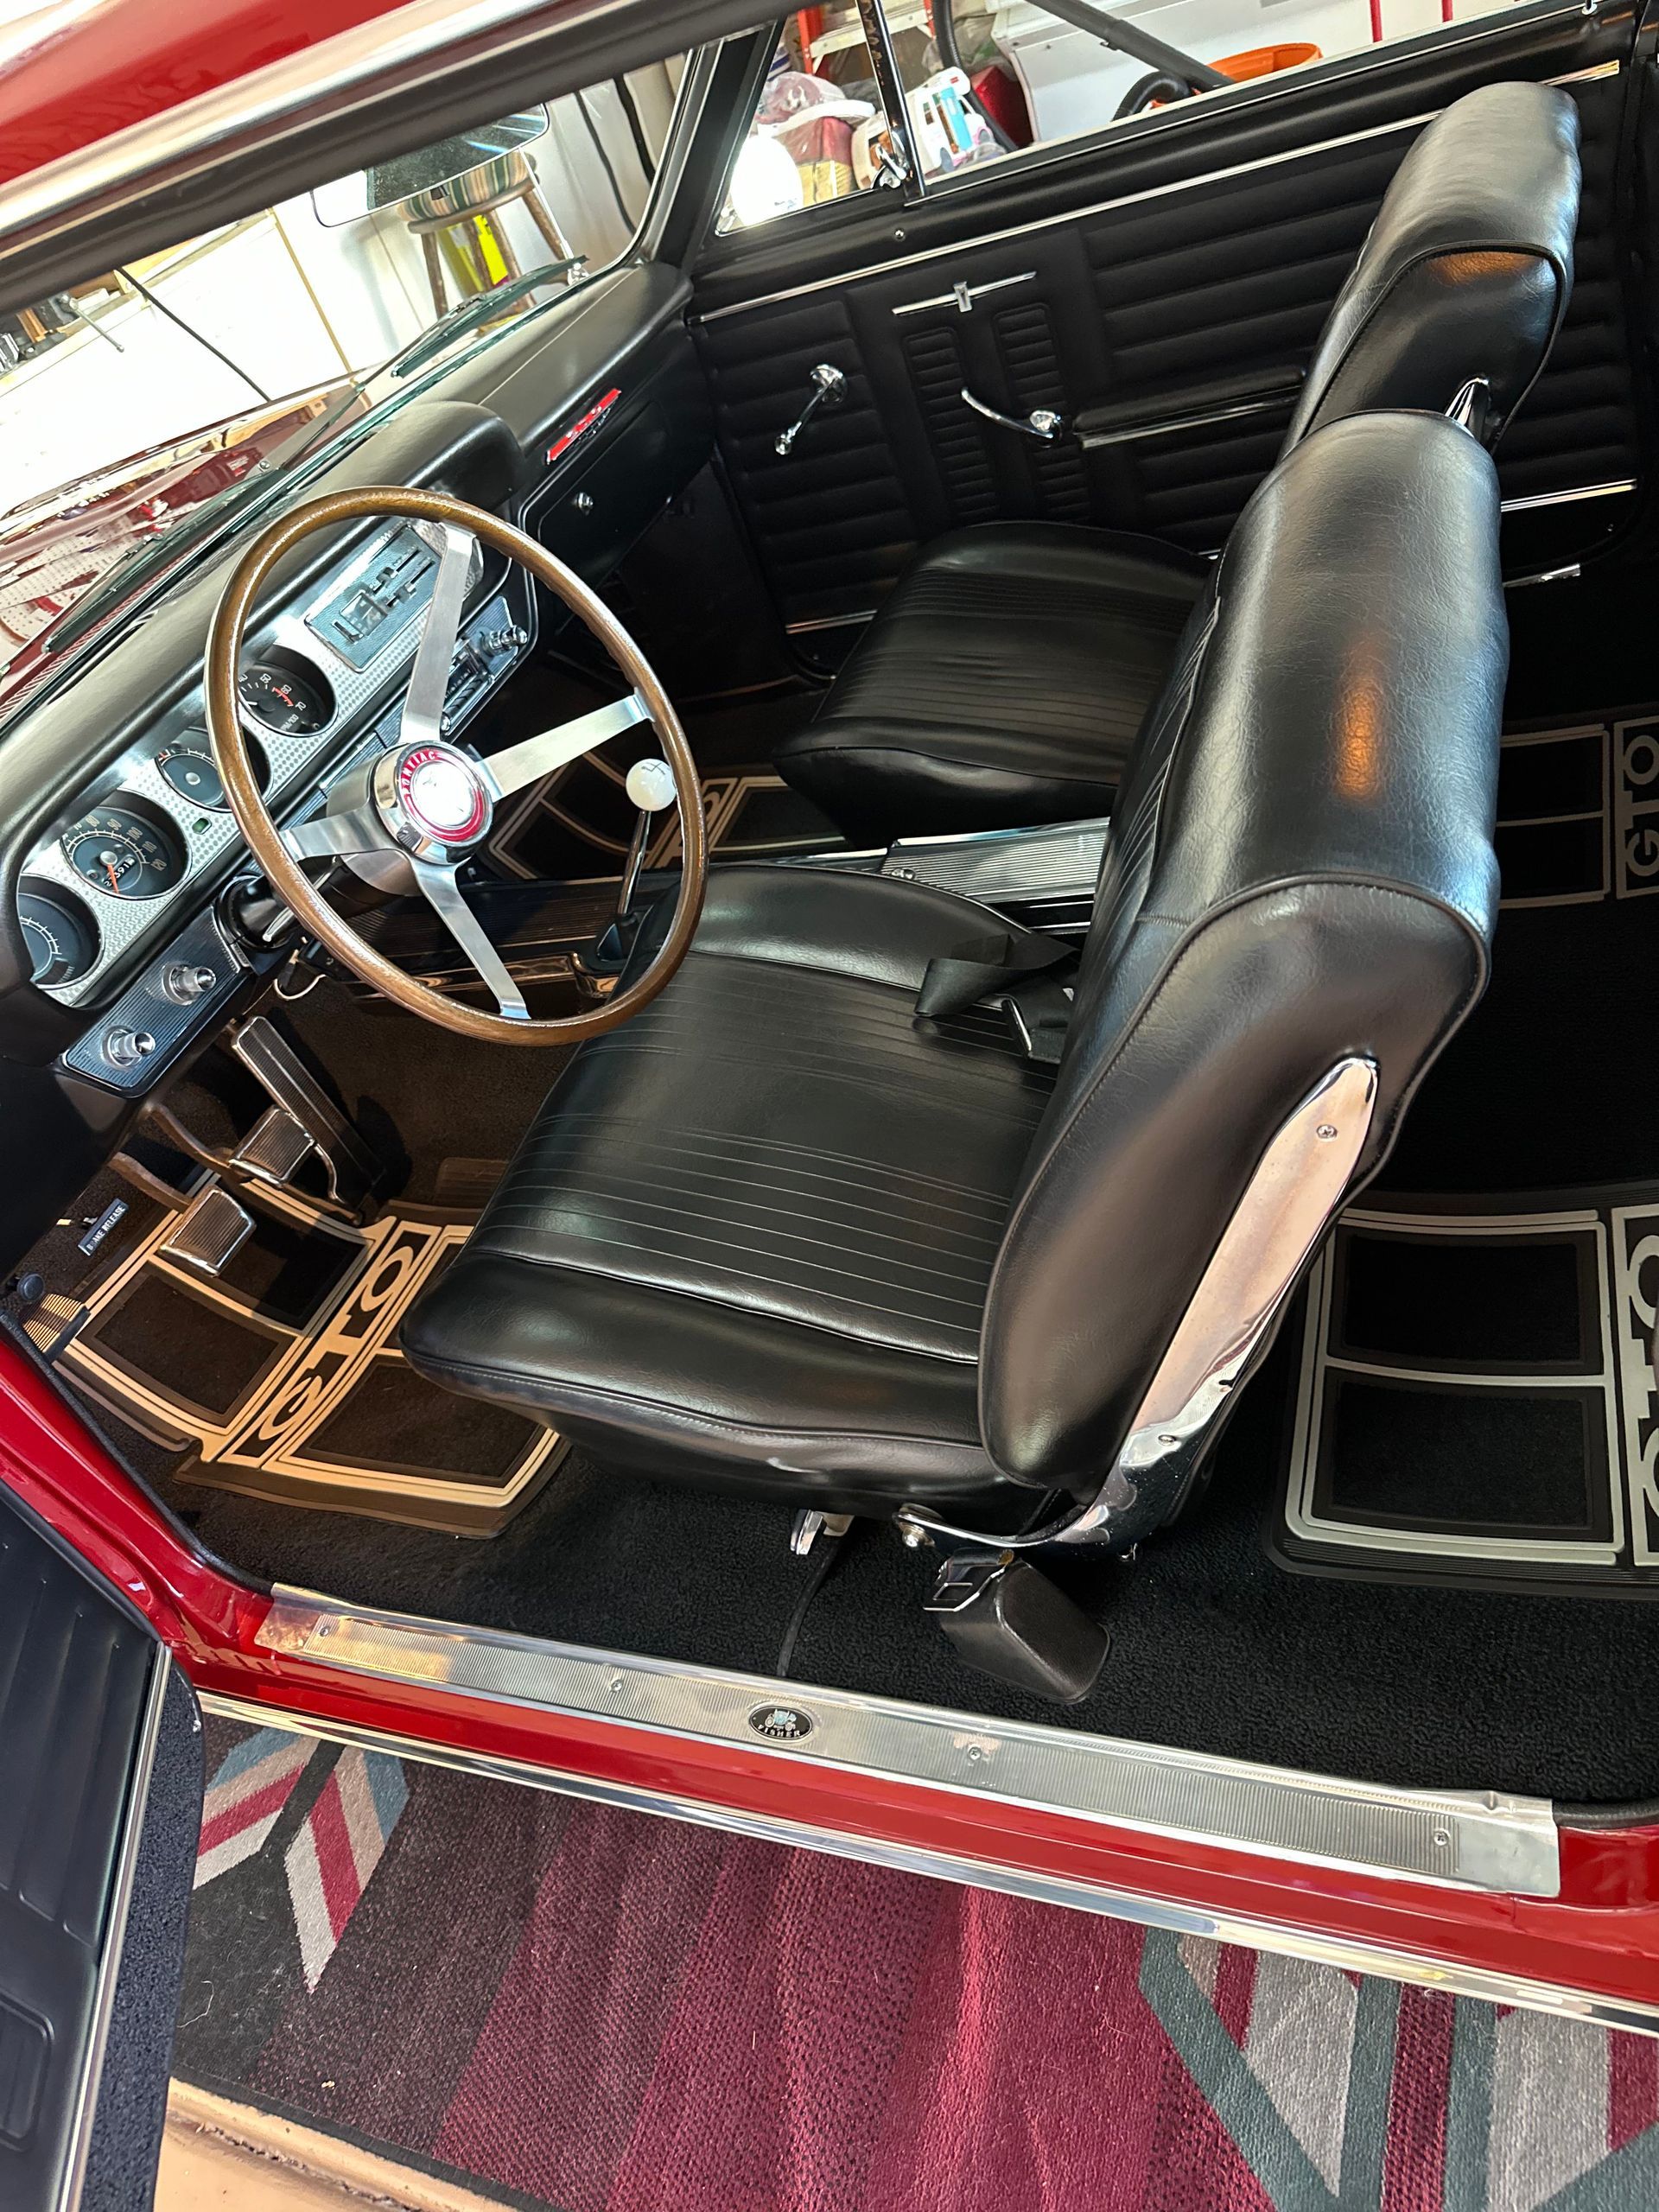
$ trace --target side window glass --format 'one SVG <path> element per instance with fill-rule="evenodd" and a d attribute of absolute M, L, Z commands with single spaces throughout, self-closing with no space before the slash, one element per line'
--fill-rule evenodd
<path fill-rule="evenodd" d="M 717 228 L 722 233 L 742 230 L 870 190 L 878 180 L 888 140 L 886 113 L 857 11 L 851 7 L 801 10 L 789 17 L 734 169 Z"/>
<path fill-rule="evenodd" d="M 1144 0 L 1058 0 L 1052 9 L 1016 0 L 987 8 L 978 0 L 880 0 L 905 94 L 910 134 L 925 177 L 930 183 L 1027 149 L 1092 134 L 1153 108 L 1217 96 L 1246 81 L 1313 68 L 1372 48 L 1502 12 L 1522 0 L 1171 0 L 1149 7 Z M 887 124 L 857 7 L 843 1 L 791 15 L 740 161 L 721 228 L 730 231 L 849 192 L 867 190 L 875 177 Z"/>

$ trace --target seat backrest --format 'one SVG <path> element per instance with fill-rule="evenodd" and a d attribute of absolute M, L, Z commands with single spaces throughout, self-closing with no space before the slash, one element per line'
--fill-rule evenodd
<path fill-rule="evenodd" d="M 1455 102 L 1422 130 L 1392 180 L 1368 238 L 1324 329 L 1286 438 L 1286 452 L 1312 430 L 1351 414 L 1397 407 L 1445 410 L 1466 380 L 1484 377 L 1492 395 L 1484 435 L 1491 444 L 1541 369 L 1570 298 L 1580 183 L 1578 109 L 1567 92 L 1539 84 L 1511 82 L 1487 86 Z"/>
<path fill-rule="evenodd" d="M 1483 990 L 1498 893 L 1492 834 L 1508 639 L 1497 555 L 1498 499 L 1493 461 L 1468 432 L 1440 416 L 1391 413 L 1346 418 L 1303 442 L 1253 495 L 1186 629 L 1168 685 L 1141 732 L 1122 787 L 1055 1090 L 1034 1138 L 995 1268 L 981 1338 L 981 1423 L 988 1449 L 1007 1474 L 1038 1484 L 1087 1488 L 1111 1467 L 1255 1170 L 1287 1119 L 1345 1056 L 1369 1058 L 1377 1068 L 1375 1108 L 1354 1183 L 1376 1172 L 1420 1078 Z"/>

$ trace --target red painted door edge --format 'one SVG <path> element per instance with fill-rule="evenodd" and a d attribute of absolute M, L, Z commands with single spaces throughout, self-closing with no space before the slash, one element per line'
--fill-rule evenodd
<path fill-rule="evenodd" d="M 193 0 L 188 9 L 162 9 L 152 0 L 102 0 L 72 16 L 51 10 L 48 32 L 32 44 L 21 45 L 21 26 L 0 45 L 0 182 L 18 178 L 368 21 L 395 12 L 404 0 Z"/>
<path fill-rule="evenodd" d="M 645 1729 L 366 1678 L 257 1644 L 269 1598 L 206 1556 L 90 1432 L 47 1376 L 0 1339 L 0 1478 L 140 1609 L 200 1689 L 265 1705 L 290 1719 L 368 1727 L 430 1747 L 520 1761 L 556 1779 L 588 1780 L 1030 1875 L 1049 1876 L 1152 1902 L 1410 1954 L 1433 1966 L 1458 1966 L 1636 2003 L 1659 2002 L 1659 1828 L 1562 1831 L 1562 1897 L 1544 1902 L 1308 1866 L 1036 1810 L 963 1791 L 949 1792 Z"/>

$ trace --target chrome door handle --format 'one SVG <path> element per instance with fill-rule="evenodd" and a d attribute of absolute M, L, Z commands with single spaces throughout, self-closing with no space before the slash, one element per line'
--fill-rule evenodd
<path fill-rule="evenodd" d="M 983 418 L 1027 436 L 1043 442 L 1054 442 L 1065 429 L 1064 417 L 1056 411 L 1046 409 L 1033 410 L 1027 417 L 1015 417 L 997 410 L 981 400 L 965 386 L 961 389 L 960 398 Z"/>
<path fill-rule="evenodd" d="M 820 406 L 834 408 L 844 403 L 849 387 L 844 372 L 832 365 L 820 362 L 810 372 L 812 391 L 798 420 L 778 434 L 773 442 L 775 453 L 780 457 L 787 457 L 808 422 Z"/>

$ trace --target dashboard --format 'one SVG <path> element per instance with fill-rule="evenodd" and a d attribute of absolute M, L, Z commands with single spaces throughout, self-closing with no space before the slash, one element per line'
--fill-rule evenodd
<path fill-rule="evenodd" d="M 0 1181 L 0 1241 L 21 1252 L 108 1154 L 139 1102 L 242 1007 L 279 960 L 227 920 L 232 889 L 251 876 L 252 861 L 225 799 L 205 727 L 201 664 L 213 612 L 242 546 L 188 568 L 67 684 L 27 709 L 0 738 L 0 1125 L 40 1175 Z M 516 521 L 595 585 L 706 461 L 712 447 L 712 410 L 683 316 L 688 288 L 679 272 L 644 264 L 594 281 L 481 350 L 346 448 L 305 491 L 431 486 Z M 374 517 L 307 538 L 273 573 L 247 625 L 239 686 L 243 724 L 273 818 L 289 824 L 323 807 L 333 784 L 397 738 L 404 699 L 437 563 L 423 524 Z M 520 567 L 481 549 L 450 677 L 444 727 L 457 741 L 537 650 L 538 631 L 563 618 Z"/>
<path fill-rule="evenodd" d="M 234 993 L 250 961 L 247 949 L 213 912 L 182 923 L 223 861 L 246 857 L 212 755 L 200 683 L 194 685 L 80 791 L 27 855 L 16 903 L 35 986 L 68 1007 L 95 1000 L 134 946 L 155 947 L 147 965 L 64 1053 L 65 1065 L 84 1077 L 131 1095 L 151 1087 Z M 406 684 L 436 573 L 438 556 L 423 524 L 391 523 L 250 636 L 238 685 L 244 728 L 267 803 L 280 820 L 299 820 L 324 804 L 332 784 L 374 749 L 397 743 Z M 534 646 L 537 612 L 529 576 L 498 556 L 479 556 L 450 678 L 442 726 L 463 742 L 466 726 Z"/>

